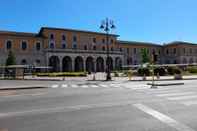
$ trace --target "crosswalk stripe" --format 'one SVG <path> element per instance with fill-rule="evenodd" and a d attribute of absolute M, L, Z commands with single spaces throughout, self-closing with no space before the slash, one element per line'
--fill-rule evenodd
<path fill-rule="evenodd" d="M 102 84 L 99 86 L 104 87 L 108 87 L 108 85 L 104 85 Z"/>
<path fill-rule="evenodd" d="M 88 85 L 81 85 L 81 88 L 89 88 Z"/>
<path fill-rule="evenodd" d="M 197 104 L 197 100 L 189 100 L 191 101 L 187 101 L 181 102 L 181 103 L 187 106 L 196 105 Z"/>
<path fill-rule="evenodd" d="M 53 88 L 58 88 L 60 86 L 56 84 L 51 86 Z"/>
<path fill-rule="evenodd" d="M 79 86 L 74 84 L 70 86 L 73 88 L 78 88 Z"/>
<path fill-rule="evenodd" d="M 99 86 L 95 85 L 91 85 L 92 88 L 97 88 Z"/>
<path fill-rule="evenodd" d="M 197 95 L 194 95 L 190 96 L 185 96 L 173 97 L 169 97 L 166 99 L 171 100 L 185 100 L 195 98 L 197 98 Z"/>
<path fill-rule="evenodd" d="M 177 96 L 186 95 L 197 94 L 194 92 L 179 92 L 177 93 L 173 93 L 161 94 L 155 96 L 161 97 L 165 97 L 168 96 L 166 97 L 171 96 Z"/>
<path fill-rule="evenodd" d="M 62 84 L 62 88 L 67 88 L 69 86 L 66 84 Z"/>

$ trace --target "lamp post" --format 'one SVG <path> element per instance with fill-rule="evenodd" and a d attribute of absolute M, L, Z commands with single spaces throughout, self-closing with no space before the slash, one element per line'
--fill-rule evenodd
<path fill-rule="evenodd" d="M 115 29 L 115 26 L 113 21 L 107 18 L 104 20 L 103 20 L 100 26 L 100 29 L 104 31 L 106 34 L 107 49 L 107 67 L 106 72 L 107 76 L 106 77 L 106 81 L 112 80 L 111 79 L 111 71 L 110 66 L 112 63 L 110 65 L 109 56 L 109 32 L 113 29 Z"/>

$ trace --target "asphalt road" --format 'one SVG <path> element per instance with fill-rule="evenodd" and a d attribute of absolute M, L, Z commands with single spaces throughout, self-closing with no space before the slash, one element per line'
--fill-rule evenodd
<path fill-rule="evenodd" d="M 66 82 L 62 81 L 58 82 L 43 82 L 42 84 L 49 86 L 51 88 L 27 90 L 0 91 L 0 131 L 193 131 L 197 130 L 197 114 L 196 116 L 197 108 L 197 81 L 193 80 L 188 81 L 183 81 L 185 85 L 162 87 L 157 88 L 159 89 L 151 89 L 145 84 L 148 82 L 120 82 L 116 81 L 108 82 Z M 24 81 L 12 81 L 7 85 L 20 85 L 21 83 L 26 84 Z M 6 86 L 6 81 L 1 81 L 1 86 Z M 39 82 L 32 82 L 34 81 L 28 83 L 31 84 L 39 84 Z"/>

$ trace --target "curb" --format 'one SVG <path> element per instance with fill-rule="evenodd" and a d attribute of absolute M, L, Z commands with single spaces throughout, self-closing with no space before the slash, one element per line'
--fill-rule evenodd
<path fill-rule="evenodd" d="M 37 89 L 48 88 L 50 87 L 18 87 L 14 88 L 0 88 L 0 91 L 13 90 L 28 90 Z"/>
<path fill-rule="evenodd" d="M 147 83 L 147 85 L 158 86 L 166 86 L 179 85 L 184 85 L 184 83 L 171 83 L 161 84 L 157 84 Z"/>

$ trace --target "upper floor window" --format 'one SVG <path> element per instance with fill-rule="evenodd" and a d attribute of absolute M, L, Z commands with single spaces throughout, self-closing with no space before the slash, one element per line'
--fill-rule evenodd
<path fill-rule="evenodd" d="M 102 50 L 105 51 L 105 47 L 103 45 Z"/>
<path fill-rule="evenodd" d="M 111 39 L 111 43 L 112 45 L 114 41 L 112 40 L 114 39 Z"/>
<path fill-rule="evenodd" d="M 87 50 L 87 45 L 85 45 L 84 48 L 84 50 Z"/>
<path fill-rule="evenodd" d="M 22 65 L 26 65 L 27 63 L 26 59 L 23 59 L 21 62 Z"/>
<path fill-rule="evenodd" d="M 173 51 L 174 54 L 176 54 L 176 48 L 174 48 Z"/>
<path fill-rule="evenodd" d="M 77 44 L 73 44 L 73 49 L 77 49 Z"/>
<path fill-rule="evenodd" d="M 50 39 L 53 40 L 54 38 L 54 34 L 50 34 Z"/>
<path fill-rule="evenodd" d="M 53 49 L 55 48 L 54 43 L 52 41 L 50 44 L 50 48 Z"/>
<path fill-rule="evenodd" d="M 77 42 L 77 37 L 75 36 L 73 36 L 73 42 Z"/>
<path fill-rule="evenodd" d="M 65 49 L 66 48 L 66 44 L 64 42 L 62 45 L 62 49 Z"/>
<path fill-rule="evenodd" d="M 169 50 L 167 48 L 166 50 L 166 54 L 169 54 Z"/>
<path fill-rule="evenodd" d="M 93 46 L 93 50 L 96 50 L 96 46 Z"/>
<path fill-rule="evenodd" d="M 105 39 L 102 39 L 102 43 L 105 43 Z"/>
<path fill-rule="evenodd" d="M 66 36 L 64 35 L 62 35 L 62 40 L 65 41 L 66 40 Z"/>
<path fill-rule="evenodd" d="M 38 58 L 36 61 L 36 64 L 40 64 L 41 62 Z"/>
<path fill-rule="evenodd" d="M 137 52 L 137 49 L 135 47 L 134 49 L 134 54 L 138 53 Z"/>
<path fill-rule="evenodd" d="M 6 43 L 6 47 L 7 49 L 11 49 L 12 47 L 12 41 L 8 40 Z"/>
<path fill-rule="evenodd" d="M 190 54 L 192 54 L 192 48 L 190 48 Z"/>
<path fill-rule="evenodd" d="M 93 38 L 93 43 L 96 43 L 96 38 Z"/>
<path fill-rule="evenodd" d="M 183 53 L 185 54 L 186 53 L 186 49 L 184 47 L 183 49 Z"/>
<path fill-rule="evenodd" d="M 127 53 L 129 53 L 129 48 L 127 48 Z"/>
<path fill-rule="evenodd" d="M 37 42 L 36 45 L 36 50 L 40 51 L 39 50 L 41 49 L 41 45 L 40 42 Z"/>
<path fill-rule="evenodd" d="M 27 48 L 27 42 L 25 41 L 23 41 L 21 46 L 22 50 L 26 50 Z"/>

